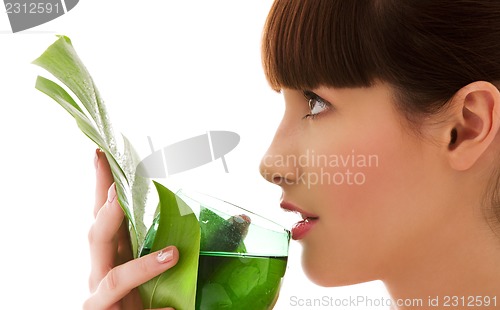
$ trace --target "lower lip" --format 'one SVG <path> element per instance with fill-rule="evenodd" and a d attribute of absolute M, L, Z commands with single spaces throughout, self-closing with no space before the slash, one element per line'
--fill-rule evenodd
<path fill-rule="evenodd" d="M 316 223 L 319 220 L 315 219 L 305 219 L 301 221 L 297 223 L 296 223 L 292 229 L 292 239 L 297 240 L 303 239 L 310 230 Z"/>

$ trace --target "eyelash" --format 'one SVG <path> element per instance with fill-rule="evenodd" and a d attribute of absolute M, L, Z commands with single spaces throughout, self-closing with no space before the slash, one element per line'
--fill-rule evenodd
<path fill-rule="evenodd" d="M 331 109 L 332 105 L 322 98 L 313 92 L 305 90 L 304 89 L 303 94 L 304 98 L 308 101 L 309 108 L 312 112 L 313 109 L 318 103 L 324 106 L 324 110 L 320 111 L 322 112 L 315 113 L 309 113 L 302 118 L 305 119 L 313 119 L 317 117 L 321 114 L 326 110 Z M 316 102 L 313 106 L 312 103 L 313 102 Z"/>

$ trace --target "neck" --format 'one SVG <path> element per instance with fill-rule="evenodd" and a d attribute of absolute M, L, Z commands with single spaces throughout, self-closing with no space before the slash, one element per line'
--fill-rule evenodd
<path fill-rule="evenodd" d="M 500 238 L 496 236 L 482 218 L 476 214 L 476 220 L 465 222 L 463 218 L 455 223 L 461 227 L 451 224 L 433 235 L 432 241 L 427 242 L 423 245 L 413 245 L 420 250 L 404 254 L 397 258 L 398 263 L 392 269 L 390 274 L 383 280 L 395 304 L 404 300 L 408 305 L 402 304 L 392 307 L 393 310 L 412 309 L 424 310 L 451 309 L 500 309 Z"/>

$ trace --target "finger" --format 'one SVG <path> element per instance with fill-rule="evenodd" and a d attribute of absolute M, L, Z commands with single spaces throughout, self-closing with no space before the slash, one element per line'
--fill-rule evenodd
<path fill-rule="evenodd" d="M 118 240 L 117 233 L 124 222 L 124 214 L 118 202 L 116 194 L 116 188 L 114 184 L 109 188 L 107 201 L 97 214 L 96 220 L 90 229 L 88 237 L 89 241 L 91 261 L 91 271 L 89 281 L 89 286 L 92 293 L 95 290 L 102 279 L 115 265 L 117 254 Z"/>
<path fill-rule="evenodd" d="M 100 283 L 96 291 L 86 302 L 84 308 L 87 309 L 106 309 L 117 303 L 133 289 L 167 270 L 176 264 L 179 258 L 177 247 L 171 246 L 164 249 L 125 263 L 110 270 Z"/>
<path fill-rule="evenodd" d="M 103 206 L 106 201 L 107 197 L 107 192 L 109 188 L 113 182 L 113 178 L 109 164 L 106 157 L 105 153 L 97 148 L 95 157 L 96 175 L 95 205 L 94 208 L 94 216 L 97 216 L 99 209 Z"/>
<path fill-rule="evenodd" d="M 116 265 L 122 264 L 132 259 L 133 259 L 133 254 L 131 241 L 130 236 L 129 224 L 128 220 L 124 220 L 121 225 L 117 233 L 117 260 L 115 261 Z"/>

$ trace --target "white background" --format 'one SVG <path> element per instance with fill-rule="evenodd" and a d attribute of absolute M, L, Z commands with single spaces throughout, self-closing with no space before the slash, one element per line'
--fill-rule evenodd
<path fill-rule="evenodd" d="M 0 11 L 0 106 L 1 220 L 0 224 L 1 248 L 0 280 L 5 288 L 0 293 L 0 309 L 79 309 L 88 294 L 87 279 L 89 268 L 87 233 L 93 221 L 94 179 L 93 161 L 95 146 L 81 133 L 72 119 L 59 105 L 33 88 L 37 74 L 49 75 L 30 63 L 56 39 L 55 34 L 67 34 L 93 77 L 106 103 L 116 131 L 126 134 L 145 157 L 148 151 L 147 136 L 151 136 L 157 148 L 213 130 L 235 131 L 242 137 L 239 146 L 226 156 L 229 173 L 224 172 L 222 162 L 218 161 L 168 178 L 164 183 L 190 187 L 225 199 L 282 222 L 288 222 L 279 207 L 280 189 L 262 179 L 258 172 L 258 162 L 270 143 L 283 112 L 282 97 L 268 88 L 260 63 L 260 40 L 262 27 L 272 0 L 246 1 L 126 1 L 108 0 L 104 1 L 82 0 L 72 11 L 57 19 L 22 33 L 12 34 L 3 7 Z M 292 242 L 287 273 L 276 309 L 363 309 L 363 307 L 295 306 L 290 302 L 295 297 L 305 299 L 328 297 L 343 299 L 364 296 L 375 298 L 389 298 L 383 286 L 377 282 L 341 288 L 320 288 L 308 281 L 300 267 L 300 244 Z"/>

